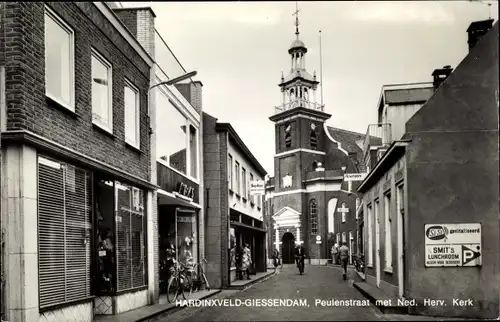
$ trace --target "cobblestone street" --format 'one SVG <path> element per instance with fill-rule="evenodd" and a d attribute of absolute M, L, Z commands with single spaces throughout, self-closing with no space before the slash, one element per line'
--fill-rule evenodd
<path fill-rule="evenodd" d="M 343 281 L 339 268 L 311 266 L 306 265 L 305 274 L 301 277 L 293 264 L 284 267 L 281 273 L 246 290 L 237 292 L 232 291 L 220 293 L 216 298 L 223 298 L 243 301 L 247 299 L 302 299 L 307 300 L 308 307 L 248 307 L 244 306 L 236 307 L 221 307 L 187 308 L 167 317 L 162 321 L 273 321 L 286 321 L 313 320 L 320 321 L 335 320 L 339 321 L 356 320 L 386 320 L 373 306 L 364 307 L 356 306 L 323 307 L 315 304 L 316 300 L 329 300 L 333 299 L 344 300 L 366 300 L 357 290 L 352 287 L 352 281 Z M 352 270 L 351 275 L 356 274 Z"/>

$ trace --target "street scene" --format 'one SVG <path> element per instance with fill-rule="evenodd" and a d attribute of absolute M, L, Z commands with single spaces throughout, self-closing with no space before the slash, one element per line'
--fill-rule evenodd
<path fill-rule="evenodd" d="M 500 318 L 500 254 L 499 47 L 498 1 L 371 1 L 69 2 L 0 2 L 0 322 L 275 321 L 383 321 L 492 320 Z"/>

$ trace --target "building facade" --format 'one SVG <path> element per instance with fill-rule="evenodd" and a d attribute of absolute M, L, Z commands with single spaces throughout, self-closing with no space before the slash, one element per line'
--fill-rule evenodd
<path fill-rule="evenodd" d="M 2 173 L 12 174 L 2 177 L 2 232 L 5 243 L 2 255 L 5 283 L 3 295 L 4 319 L 12 321 L 43 321 L 47 319 L 63 321 L 91 321 L 101 308 L 108 306 L 110 314 L 116 314 L 147 304 L 148 294 L 148 219 L 151 209 L 147 207 L 156 186 L 150 183 L 150 146 L 148 108 L 148 91 L 153 60 L 135 38 L 131 36 L 105 3 L 29 3 L 5 2 L 1 4 L 2 22 L 1 74 L 2 78 L 1 130 L 2 134 Z"/>
<path fill-rule="evenodd" d="M 153 236 L 151 242 L 154 246 L 150 250 L 154 256 L 150 262 L 151 267 L 150 272 L 155 278 L 150 281 L 154 288 L 155 296 L 151 299 L 150 304 L 159 302 L 161 294 L 165 293 L 171 269 L 169 258 L 173 256 L 177 261 L 194 264 L 200 262 L 204 257 L 204 213 L 202 133 L 202 82 L 190 80 L 186 83 L 164 84 L 169 80 L 186 74 L 187 72 L 155 28 L 155 15 L 150 7 L 122 8 L 115 6 L 114 11 L 155 60 L 154 73 L 151 83 L 150 98 L 152 102 L 150 110 L 152 151 L 151 155 L 152 171 L 152 182 L 160 186 L 151 205 L 155 210 L 153 219 L 150 224 L 157 235 Z"/>
<path fill-rule="evenodd" d="M 487 319 L 499 316 L 499 242 L 500 228 L 498 224 L 499 167 L 498 98 L 499 79 L 498 62 L 498 23 L 490 20 L 472 23 L 468 30 L 470 51 L 453 72 L 449 66 L 434 71 L 433 93 L 424 105 L 412 113 L 412 117 L 393 120 L 382 118 L 384 123 L 397 124 L 406 131 L 400 138 L 392 141 L 382 154 L 358 189 L 363 195 L 365 250 L 367 282 L 385 291 L 389 296 L 415 300 L 417 305 L 409 307 L 410 313 L 443 316 L 455 316 Z M 427 298 L 443 300 L 445 305 L 432 306 L 425 303 Z M 452 299 L 472 299 L 473 305 L 457 305 Z"/>
<path fill-rule="evenodd" d="M 206 210 L 206 255 L 208 263 L 207 277 L 210 284 L 215 288 L 226 288 L 235 280 L 240 277 L 238 267 L 238 257 L 245 244 L 249 244 L 252 257 L 252 273 L 263 272 L 267 271 L 266 258 L 266 230 L 264 226 L 264 218 L 263 199 L 262 195 L 250 195 L 250 182 L 257 181 L 263 181 L 267 173 L 249 150 L 230 124 L 217 122 L 217 119 L 203 112 L 204 134 L 203 144 L 205 165 L 205 184 L 207 197 Z"/>
<path fill-rule="evenodd" d="M 303 244 L 311 264 L 325 264 L 331 257 L 331 248 L 335 242 L 346 241 L 351 250 L 351 256 L 356 247 L 356 207 L 357 201 L 356 190 L 360 173 L 364 172 L 362 148 L 365 135 L 326 126 L 326 121 L 332 116 L 324 111 L 324 105 L 317 102 L 316 91 L 319 84 L 315 74 L 311 75 L 306 68 L 306 54 L 308 50 L 303 42 L 299 38 L 298 23 L 297 21 L 296 38 L 288 51 L 291 57 L 291 67 L 288 76 L 282 75 L 280 86 L 283 97 L 283 103 L 275 108 L 275 114 L 269 118 L 275 125 L 275 136 L 274 177 L 270 177 L 266 184 L 266 212 L 270 217 L 267 225 L 269 258 L 275 249 L 279 250 L 285 263 L 294 263 L 294 247 Z"/>

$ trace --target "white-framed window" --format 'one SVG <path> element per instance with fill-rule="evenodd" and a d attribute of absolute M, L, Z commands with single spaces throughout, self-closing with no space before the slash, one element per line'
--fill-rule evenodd
<path fill-rule="evenodd" d="M 345 242 L 347 242 L 346 236 L 346 232 L 342 232 L 342 240 L 343 244 Z"/>
<path fill-rule="evenodd" d="M 235 181 L 235 189 L 236 193 L 240 194 L 240 166 L 238 162 L 236 160 L 235 162 L 235 175 L 234 173 Z"/>
<path fill-rule="evenodd" d="M 103 57 L 96 50 L 92 49 L 91 73 L 92 77 L 92 117 L 93 123 L 106 130 L 112 133 L 113 129 L 113 117 L 112 94 L 112 65 Z"/>
<path fill-rule="evenodd" d="M 253 195 L 250 194 L 250 188 L 248 191 L 248 198 L 251 202 L 255 203 L 255 199 Z M 250 179 L 249 177 L 250 183 L 254 181 L 254 177 L 252 173 L 250 173 Z"/>
<path fill-rule="evenodd" d="M 140 103 L 139 90 L 129 81 L 125 78 L 124 95 L 125 131 L 125 141 L 129 144 L 139 149 L 140 147 Z"/>
<path fill-rule="evenodd" d="M 74 32 L 70 26 L 52 10 L 47 6 L 45 6 L 45 84 L 46 96 L 71 111 L 75 112 L 75 79 L 74 75 L 75 71 L 74 62 Z"/>
<path fill-rule="evenodd" d="M 233 190 L 233 179 L 232 181 L 233 175 L 233 159 L 231 154 L 228 154 L 228 175 L 229 189 Z"/>
<path fill-rule="evenodd" d="M 367 263 L 368 266 L 373 266 L 373 215 L 372 206 L 368 204 L 367 209 L 367 236 L 368 236 Z"/>
<path fill-rule="evenodd" d="M 348 181 L 348 192 L 352 192 L 352 181 Z"/>
<path fill-rule="evenodd" d="M 175 96 L 162 86 L 155 87 L 156 99 L 156 153 L 158 161 L 176 172 L 196 182 L 199 177 L 199 162 L 200 132 L 196 119 L 191 119 L 180 101 L 175 101 Z M 163 81 L 157 77 L 157 82 Z"/>
<path fill-rule="evenodd" d="M 247 195 L 247 185 L 248 185 L 246 173 L 246 169 L 244 168 L 242 168 L 242 195 L 245 199 Z"/>
<path fill-rule="evenodd" d="M 360 199 L 358 198 L 356 198 L 356 204 L 355 219 L 358 220 L 359 218 L 358 211 L 360 204 Z"/>
<path fill-rule="evenodd" d="M 336 243 L 339 244 L 340 242 L 340 233 L 337 233 L 336 236 Z"/>
<path fill-rule="evenodd" d="M 342 223 L 345 223 L 346 221 L 346 214 L 347 216 L 346 211 L 347 211 L 346 204 L 344 203 L 342 203 L 341 209 Z"/>
<path fill-rule="evenodd" d="M 385 236 L 385 268 L 391 270 L 392 270 L 392 236 L 391 231 L 392 227 L 391 214 L 391 195 L 387 193 L 384 197 L 384 216 L 385 222 L 384 226 Z"/>

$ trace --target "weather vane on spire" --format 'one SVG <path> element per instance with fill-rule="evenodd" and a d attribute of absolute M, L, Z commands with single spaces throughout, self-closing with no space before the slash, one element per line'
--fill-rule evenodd
<path fill-rule="evenodd" d="M 299 32 L 299 27 L 298 29 L 299 23 L 299 17 L 298 15 L 300 10 L 298 8 L 298 1 L 296 1 L 296 10 L 292 15 L 296 16 L 295 27 L 296 25 L 296 30 L 295 34 L 296 34 L 298 40 Z"/>

